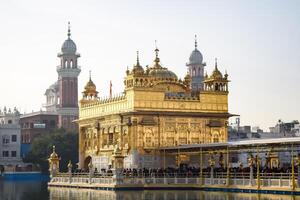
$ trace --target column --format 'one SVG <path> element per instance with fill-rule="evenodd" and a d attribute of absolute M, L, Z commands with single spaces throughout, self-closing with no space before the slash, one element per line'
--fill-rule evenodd
<path fill-rule="evenodd" d="M 213 154 L 212 152 L 209 160 L 210 166 L 210 180 L 211 184 L 213 184 L 214 172 L 215 161 L 213 155 Z"/>
<path fill-rule="evenodd" d="M 293 145 L 292 143 L 292 148 L 291 157 L 292 157 L 291 161 L 292 173 L 291 171 L 292 175 L 291 174 L 292 178 L 292 186 L 291 184 L 292 188 L 292 191 L 296 190 L 295 189 L 295 184 L 296 186 L 295 181 L 295 176 L 294 161 L 294 150 Z"/>
<path fill-rule="evenodd" d="M 257 148 L 257 188 L 259 191 L 261 186 L 260 185 L 260 163 L 259 152 Z"/>
<path fill-rule="evenodd" d="M 254 159 L 252 153 L 248 159 L 248 163 L 250 170 L 250 185 L 252 186 L 253 185 L 253 181 L 254 177 L 253 178 L 253 173 Z"/>
<path fill-rule="evenodd" d="M 230 184 L 230 169 L 229 154 L 229 148 L 227 145 L 227 170 L 226 185 L 229 186 Z"/>
<path fill-rule="evenodd" d="M 200 173 L 200 185 L 204 184 L 203 183 L 203 152 L 201 147 L 200 150 L 200 161 L 199 165 Z"/>

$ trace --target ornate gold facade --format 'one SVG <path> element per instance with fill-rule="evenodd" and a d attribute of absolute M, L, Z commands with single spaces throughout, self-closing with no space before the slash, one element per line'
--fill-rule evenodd
<path fill-rule="evenodd" d="M 158 54 L 159 49 L 155 49 L 156 55 L 153 66 L 143 69 L 137 56 L 137 61 L 132 70 L 127 70 L 124 82 L 125 87 L 124 91 L 121 95 L 105 99 L 98 98 L 95 84 L 90 79 L 85 88 L 82 99 L 79 106 L 79 164 L 81 168 L 86 168 L 88 163 L 92 160 L 93 164 L 97 169 L 108 168 L 114 165 L 113 153 L 116 148 L 120 149 L 125 158 L 124 163 L 124 168 L 160 167 L 162 163 L 160 147 L 175 146 L 187 144 L 192 144 L 222 142 L 227 142 L 227 126 L 230 115 L 228 112 L 228 85 L 227 74 L 224 75 L 218 70 L 217 63 L 211 76 L 205 76 L 204 89 L 195 94 L 191 92 L 191 75 L 187 74 L 183 80 L 177 78 L 176 74 L 166 68 L 161 66 Z M 171 165 L 176 163 L 175 158 L 170 160 Z"/>

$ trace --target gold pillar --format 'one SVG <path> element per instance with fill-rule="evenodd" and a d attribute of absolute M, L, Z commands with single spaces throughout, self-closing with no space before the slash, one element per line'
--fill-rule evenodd
<path fill-rule="evenodd" d="M 230 172 L 229 167 L 230 169 L 229 156 L 229 148 L 227 145 L 227 175 L 226 180 L 227 178 L 226 183 L 226 185 L 229 186 L 230 185 L 230 181 L 229 183 L 230 179 Z"/>
<path fill-rule="evenodd" d="M 164 155 L 163 160 L 164 158 L 163 163 L 163 168 L 165 171 L 166 165 L 166 151 L 165 153 L 166 150 L 164 148 Z"/>
<path fill-rule="evenodd" d="M 260 164 L 259 151 L 257 146 L 257 189 L 260 190 L 261 189 L 260 182 Z"/>
<path fill-rule="evenodd" d="M 294 192 L 295 188 L 295 177 L 294 162 L 294 152 L 293 143 L 292 145 L 292 153 L 291 151 L 292 161 L 291 160 L 292 164 L 291 162 L 292 168 L 292 173 L 291 171 L 292 175 L 291 174 L 292 177 L 292 189 Z"/>
<path fill-rule="evenodd" d="M 200 185 L 204 184 L 203 183 L 203 169 L 202 171 L 203 165 L 203 155 L 202 148 L 200 148 L 200 161 L 199 165 L 200 163 L 199 169 L 200 167 Z"/>

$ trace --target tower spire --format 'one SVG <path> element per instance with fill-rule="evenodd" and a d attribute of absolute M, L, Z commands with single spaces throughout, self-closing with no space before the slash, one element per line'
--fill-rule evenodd
<path fill-rule="evenodd" d="M 71 33 L 70 26 L 70 22 L 68 22 L 68 32 L 67 36 L 68 34 L 68 39 L 70 39 Z"/>
<path fill-rule="evenodd" d="M 91 70 L 89 70 L 89 79 L 91 82 Z"/>
<path fill-rule="evenodd" d="M 197 49 L 197 35 L 195 33 L 195 49 Z"/>
<path fill-rule="evenodd" d="M 217 69 L 217 58 L 215 58 L 215 69 Z"/>

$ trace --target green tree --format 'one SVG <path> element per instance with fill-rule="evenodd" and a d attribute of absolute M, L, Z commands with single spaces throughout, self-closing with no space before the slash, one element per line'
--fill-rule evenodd
<path fill-rule="evenodd" d="M 44 134 L 39 136 L 34 139 L 31 146 L 31 150 L 24 160 L 25 162 L 29 162 L 37 164 L 41 167 L 42 172 L 48 172 L 48 159 L 52 151 L 53 144 L 56 148 L 56 152 L 61 159 L 60 162 L 60 171 L 67 171 L 67 165 L 70 159 L 74 167 L 78 160 L 78 133 L 69 133 L 62 129 L 58 129 L 48 134 Z"/>

